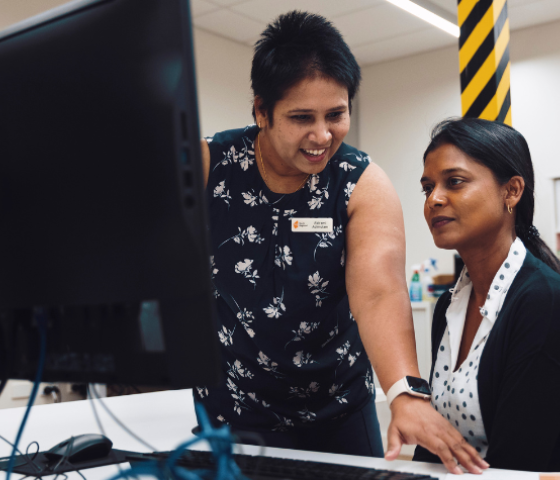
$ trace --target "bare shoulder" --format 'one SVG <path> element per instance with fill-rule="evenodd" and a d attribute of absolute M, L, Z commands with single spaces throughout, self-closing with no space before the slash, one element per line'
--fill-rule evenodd
<path fill-rule="evenodd" d="M 201 151 L 202 163 L 204 183 L 206 187 L 209 175 L 211 157 L 210 159 L 210 151 L 208 143 L 205 139 L 201 139 Z"/>
<path fill-rule="evenodd" d="M 348 214 L 350 218 L 357 213 L 367 210 L 370 218 L 377 216 L 394 216 L 396 212 L 398 218 L 402 218 L 402 211 L 400 201 L 396 192 L 387 174 L 376 163 L 371 163 L 360 177 L 355 187 L 348 204 Z"/>

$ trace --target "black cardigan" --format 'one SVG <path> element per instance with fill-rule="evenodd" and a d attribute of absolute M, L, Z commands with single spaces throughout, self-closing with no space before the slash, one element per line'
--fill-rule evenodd
<path fill-rule="evenodd" d="M 508 292 L 499 315 L 490 333 L 480 360 L 478 379 L 479 400 L 482 418 L 489 444 L 486 459 L 490 466 L 496 468 L 545 472 L 550 471 L 560 471 L 560 275 L 551 269 L 527 251 L 527 255 Z M 446 327 L 446 313 L 452 294 L 446 291 L 439 299 L 435 309 L 432 327 L 432 367 L 430 377 L 430 385 L 438 349 Z M 439 458 L 418 445 L 413 460 L 428 462 L 440 462 Z"/>

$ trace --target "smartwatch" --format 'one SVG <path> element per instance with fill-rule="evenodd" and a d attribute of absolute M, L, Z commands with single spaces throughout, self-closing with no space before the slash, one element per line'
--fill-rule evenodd
<path fill-rule="evenodd" d="M 387 393 L 387 400 L 389 407 L 397 396 L 403 393 L 426 399 L 431 399 L 431 389 L 428 382 L 421 378 L 409 376 L 406 376 L 394 384 Z"/>

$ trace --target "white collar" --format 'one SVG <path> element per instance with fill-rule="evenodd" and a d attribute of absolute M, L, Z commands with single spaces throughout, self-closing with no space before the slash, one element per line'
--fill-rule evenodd
<path fill-rule="evenodd" d="M 521 239 L 517 238 L 512 244 L 506 259 L 498 270 L 493 280 L 484 305 L 479 309 L 483 319 L 471 347 L 472 350 L 491 330 L 498 316 L 508 291 L 517 273 L 522 266 L 526 255 L 526 249 Z M 454 369 L 459 353 L 468 304 L 472 289 L 472 283 L 465 265 L 452 294 L 451 303 L 446 313 L 450 345 L 451 363 Z"/>
<path fill-rule="evenodd" d="M 508 256 L 496 274 L 493 280 L 484 305 L 480 309 L 480 313 L 494 323 L 497 318 L 502 306 L 506 295 L 516 275 L 522 266 L 526 256 L 526 249 L 522 241 L 518 238 L 516 238 L 509 250 Z"/>

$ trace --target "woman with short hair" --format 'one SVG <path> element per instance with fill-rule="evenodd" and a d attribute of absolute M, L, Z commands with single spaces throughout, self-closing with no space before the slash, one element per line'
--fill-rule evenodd
<path fill-rule="evenodd" d="M 202 142 L 213 252 L 212 277 L 215 286 L 224 377 L 221 385 L 196 388 L 195 399 L 204 406 L 214 421 L 230 424 L 234 432 L 256 431 L 269 446 L 382 457 L 383 451 L 375 407 L 375 387 L 370 360 L 385 391 L 406 376 L 418 377 L 411 309 L 404 275 L 405 257 L 404 227 L 400 202 L 388 178 L 367 154 L 343 143 L 350 126 L 351 105 L 360 82 L 360 68 L 339 32 L 322 16 L 294 11 L 281 16 L 268 26 L 257 43 L 251 73 L 254 100 L 253 113 L 256 125 L 219 133 Z M 393 422 L 389 433 L 389 459 L 397 457 L 402 443 L 421 443 L 442 455 L 449 469 L 456 469 L 455 456 L 474 473 L 485 466 L 472 447 L 421 398 L 402 394 L 392 403 Z"/>
<path fill-rule="evenodd" d="M 440 298 L 435 309 L 432 327 L 432 406 L 455 427 L 493 468 L 540 471 L 560 471 L 560 411 L 557 407 L 560 389 L 560 262 L 542 240 L 533 224 L 534 200 L 534 174 L 528 145 L 520 133 L 506 125 L 473 118 L 445 121 L 434 129 L 431 142 L 424 155 L 424 171 L 421 181 L 426 198 L 424 213 L 437 247 L 458 250 L 465 264 L 456 286 Z M 437 457 L 418 446 L 414 459 L 422 461 L 437 461 Z"/>

